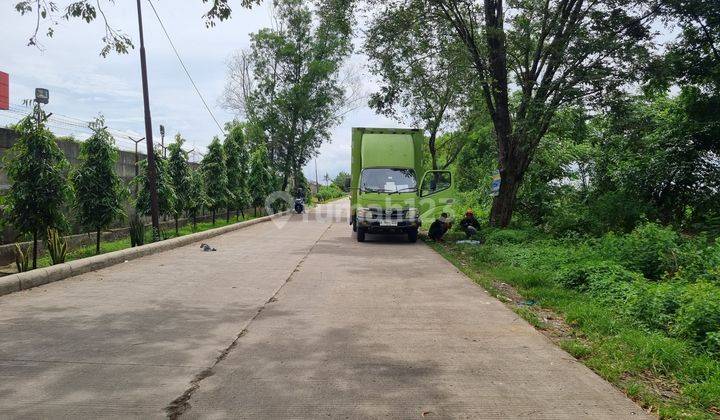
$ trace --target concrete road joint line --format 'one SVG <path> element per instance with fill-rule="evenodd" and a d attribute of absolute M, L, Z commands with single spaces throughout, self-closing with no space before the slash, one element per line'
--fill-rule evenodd
<path fill-rule="evenodd" d="M 180 396 L 171 402 L 165 409 L 168 419 L 177 419 L 191 407 L 189 402 L 193 395 L 199 388 L 202 380 L 213 375 L 214 368 L 228 356 L 237 345 L 239 341 L 248 331 L 249 326 L 257 319 L 269 303 L 273 303 L 278 301 L 277 296 L 285 285 L 290 282 L 295 273 L 299 271 L 303 263 L 333 224 L 329 224 L 299 261 L 282 284 L 277 288 L 269 299 L 262 305 L 258 309 L 252 318 L 247 321 L 244 327 L 229 346 L 225 348 L 211 364 L 197 375 L 190 381 L 189 386 Z"/>

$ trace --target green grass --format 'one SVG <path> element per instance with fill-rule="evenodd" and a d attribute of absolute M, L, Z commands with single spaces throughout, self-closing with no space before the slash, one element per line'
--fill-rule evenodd
<path fill-rule="evenodd" d="M 191 223 L 179 228 L 177 236 L 174 228 L 164 229 L 161 234 L 164 239 L 168 239 L 208 230 L 238 223 L 232 214 L 229 222 L 225 222 L 225 214 L 221 214 L 216 220 L 215 226 L 211 221 L 199 222 L 194 230 Z M 131 247 L 129 236 L 118 240 L 101 242 L 100 250 L 100 254 L 104 254 L 129 248 Z M 95 244 L 68 251 L 66 258 L 66 262 L 85 258 L 96 255 L 95 248 Z M 38 258 L 38 268 L 51 266 L 52 262 L 47 252 Z M 152 232 L 150 228 L 147 228 L 145 234 L 145 244 L 152 243 Z M 246 214 L 244 219 L 241 216 L 239 222 L 250 220 L 256 217 L 251 214 Z"/>
<path fill-rule="evenodd" d="M 663 418 L 716 418 L 720 412 L 720 361 L 717 356 L 704 353 L 693 340 L 672 336 L 661 331 L 649 329 L 636 320 L 618 311 L 615 305 L 586 292 L 564 288 L 553 280 L 558 268 L 588 256 L 592 251 L 578 246 L 550 243 L 539 240 L 516 244 L 508 242 L 471 246 L 454 244 L 452 234 L 445 244 L 428 243 L 436 250 L 472 279 L 496 297 L 503 292 L 496 286 L 501 282 L 511 285 L 523 298 L 537 302 L 539 306 L 561 315 L 572 330 L 573 337 L 559 342 L 560 347 L 618 387 L 644 407 L 650 407 Z M 536 328 L 544 330 L 547 326 L 533 312 L 532 308 L 509 303 L 512 309 Z"/>

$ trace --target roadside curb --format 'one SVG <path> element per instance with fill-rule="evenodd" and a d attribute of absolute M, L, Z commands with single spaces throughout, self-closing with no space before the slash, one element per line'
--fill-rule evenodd
<path fill-rule="evenodd" d="M 135 259 L 173 249 L 244 228 L 290 214 L 290 211 L 270 215 L 221 227 L 144 245 L 71 261 L 64 263 L 6 276 L 0 278 L 0 296 L 9 294 L 65 279 Z"/>

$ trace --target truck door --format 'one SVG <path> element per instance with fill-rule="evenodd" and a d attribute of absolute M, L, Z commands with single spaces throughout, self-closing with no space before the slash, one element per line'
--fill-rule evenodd
<path fill-rule="evenodd" d="M 446 170 L 432 170 L 425 172 L 419 190 L 419 208 L 423 224 L 427 226 L 444 212 L 451 214 L 452 206 L 455 199 L 454 179 L 451 172 Z"/>

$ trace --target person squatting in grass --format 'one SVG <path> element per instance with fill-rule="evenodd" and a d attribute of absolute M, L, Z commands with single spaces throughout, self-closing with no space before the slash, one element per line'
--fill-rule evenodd
<path fill-rule="evenodd" d="M 464 218 L 460 222 L 460 227 L 462 231 L 466 234 L 466 238 L 468 239 L 475 235 L 479 231 L 480 227 L 480 223 L 476 218 L 472 209 L 468 209 L 465 214 Z"/>
<path fill-rule="evenodd" d="M 452 222 L 449 218 L 447 213 L 442 213 L 440 217 L 433 222 L 430 227 L 428 233 L 429 238 L 437 242 L 443 242 L 443 237 L 447 231 L 451 228 Z"/>

